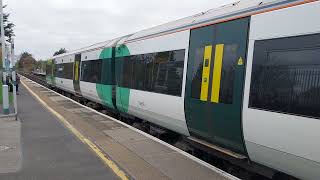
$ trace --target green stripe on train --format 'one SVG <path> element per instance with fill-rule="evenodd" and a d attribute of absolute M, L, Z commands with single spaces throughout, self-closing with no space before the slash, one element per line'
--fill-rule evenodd
<path fill-rule="evenodd" d="M 102 102 L 102 104 L 110 108 L 114 108 L 112 100 L 112 85 L 108 85 L 96 84 L 96 89 L 99 97 Z"/>
<path fill-rule="evenodd" d="M 48 84 L 55 85 L 55 77 L 53 76 L 55 67 L 54 67 L 55 65 L 53 60 L 49 59 L 47 62 L 47 66 L 48 70 L 47 68 L 46 80 Z"/>
<path fill-rule="evenodd" d="M 117 86 L 116 89 L 116 104 L 119 111 L 123 112 L 128 113 L 129 106 L 130 90 L 130 89 Z M 123 65 L 122 62 L 121 57 L 130 56 L 130 52 L 127 46 L 125 45 L 121 45 L 116 48 L 116 55 L 115 53 L 116 61 L 116 77 L 119 77 L 117 78 L 122 79 L 123 72 L 122 65 Z"/>
<path fill-rule="evenodd" d="M 105 48 L 101 53 L 99 57 L 101 60 L 102 58 L 102 70 L 101 72 L 102 76 L 101 78 L 103 82 L 108 80 L 106 79 L 111 78 L 107 76 L 112 76 L 110 66 L 111 68 L 112 54 L 112 48 Z M 115 108 L 112 101 L 112 86 L 114 85 L 96 84 L 96 89 L 99 97 L 102 102 L 102 104 L 110 108 Z"/>

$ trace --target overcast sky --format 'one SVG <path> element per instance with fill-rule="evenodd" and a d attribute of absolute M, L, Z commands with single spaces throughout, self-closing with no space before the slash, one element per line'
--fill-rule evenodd
<path fill-rule="evenodd" d="M 230 3 L 237 0 L 185 0 L 181 1 L 167 0 L 4 0 L 4 4 L 8 5 L 5 11 L 11 13 L 10 20 L 16 24 L 15 33 L 16 55 L 26 50 L 38 59 L 46 59 L 52 56 L 53 53 L 60 48 L 65 48 L 71 50 L 90 45 L 95 43 L 114 38 L 168 22 Z"/>

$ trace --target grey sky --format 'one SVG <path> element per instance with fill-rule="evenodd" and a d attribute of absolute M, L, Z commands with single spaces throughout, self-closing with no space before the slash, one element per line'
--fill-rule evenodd
<path fill-rule="evenodd" d="M 91 0 L 4 0 L 4 4 L 9 5 L 4 11 L 11 13 L 10 20 L 16 24 L 15 30 L 16 36 L 15 40 L 16 48 L 16 54 L 26 51 L 30 52 L 37 59 L 41 58 L 44 59 L 48 58 L 59 48 L 64 47 L 68 50 L 76 49 L 85 46 L 124 35 L 181 18 L 188 16 L 235 1 L 236 0 L 185 0 L 181 1 L 165 0 Z"/>

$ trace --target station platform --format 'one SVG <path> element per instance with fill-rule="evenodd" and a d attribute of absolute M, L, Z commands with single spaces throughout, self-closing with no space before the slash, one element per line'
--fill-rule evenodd
<path fill-rule="evenodd" d="M 199 179 L 204 180 L 208 179 L 215 180 L 237 179 L 237 178 L 174 147 L 156 138 L 125 124 L 120 121 L 89 108 L 44 87 L 28 79 L 21 77 L 21 91 L 18 99 L 19 109 L 19 117 L 21 120 L 22 161 L 21 169 L 15 173 L 0 174 L 0 179 L 8 178 L 15 179 L 14 177 L 38 177 L 36 179 L 49 179 L 47 177 L 54 179 L 137 179 L 149 180 L 166 179 L 188 180 Z"/>
<path fill-rule="evenodd" d="M 106 167 L 102 161 L 84 144 L 59 122 L 56 117 L 37 101 L 32 96 L 24 87 L 21 87 L 20 95 L 18 97 L 19 101 L 18 106 L 19 112 L 18 121 L 13 118 L 0 118 L 0 180 L 71 180 L 75 179 L 80 180 L 84 180 L 119 179 L 112 169 Z"/>

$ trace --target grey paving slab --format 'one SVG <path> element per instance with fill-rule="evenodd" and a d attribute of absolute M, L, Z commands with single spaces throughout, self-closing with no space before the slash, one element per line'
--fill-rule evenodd
<path fill-rule="evenodd" d="M 82 108 L 71 108 L 65 109 L 68 111 L 74 113 L 81 113 L 83 109 L 86 109 L 84 108 L 80 107 Z"/>
<path fill-rule="evenodd" d="M 22 154 L 22 162 L 20 171 L 13 173 L 4 173 L 0 174 L 0 179 L 3 180 L 73 180 L 95 180 L 118 179 L 112 171 L 106 167 L 98 157 L 90 151 L 88 147 L 82 143 L 69 131 L 51 114 L 43 107 L 22 87 L 19 97 L 19 117 L 21 120 L 21 132 Z"/>
<path fill-rule="evenodd" d="M 225 180 L 228 178 L 223 177 L 215 172 L 203 166 L 199 166 L 199 164 L 193 161 L 191 161 L 186 157 L 181 155 L 180 153 L 174 152 L 175 153 L 166 154 L 162 154 L 150 156 L 144 159 L 152 165 L 156 167 L 167 176 L 172 179 L 179 180 Z"/>
<path fill-rule="evenodd" d="M 50 94 L 52 92 L 48 90 L 43 90 L 39 92 L 43 93 L 47 93 Z"/>
<path fill-rule="evenodd" d="M 144 159 L 150 156 L 161 155 L 162 155 L 175 152 L 174 150 L 167 147 L 168 146 L 163 146 L 163 145 L 150 139 L 145 139 L 147 140 L 133 141 L 132 140 L 124 142 L 123 145 L 127 147 L 129 149 L 137 154 Z"/>
<path fill-rule="evenodd" d="M 104 128 L 105 131 L 110 130 L 115 130 L 123 128 L 127 128 L 126 127 L 120 124 L 113 121 L 108 120 L 104 120 L 104 121 L 99 122 Z"/>
<path fill-rule="evenodd" d="M 62 106 L 67 109 L 72 108 L 81 108 L 81 106 L 72 102 L 68 101 L 70 102 L 63 103 Z"/>
<path fill-rule="evenodd" d="M 59 101 L 65 101 L 65 98 L 60 96 L 54 96 L 50 97 L 51 100 L 56 102 Z"/>
<path fill-rule="evenodd" d="M 16 172 L 20 169 L 21 165 L 21 148 L 20 137 L 21 125 L 20 121 L 16 121 L 15 118 L 0 118 L 0 173 L 11 173 Z"/>
<path fill-rule="evenodd" d="M 128 128 L 122 128 L 120 129 L 110 130 L 106 130 L 103 132 L 117 141 L 125 144 L 125 142 L 132 141 L 136 141 L 149 139 L 147 137 L 135 132 Z"/>

